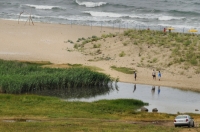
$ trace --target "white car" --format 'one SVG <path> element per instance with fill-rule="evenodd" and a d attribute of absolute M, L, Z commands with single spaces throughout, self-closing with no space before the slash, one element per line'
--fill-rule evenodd
<path fill-rule="evenodd" d="M 194 122 L 193 118 L 188 115 L 179 115 L 174 119 L 174 123 L 175 127 L 179 126 L 183 126 L 194 127 Z"/>

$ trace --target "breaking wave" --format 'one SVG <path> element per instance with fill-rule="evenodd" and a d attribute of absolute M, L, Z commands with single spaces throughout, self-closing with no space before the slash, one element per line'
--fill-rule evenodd
<path fill-rule="evenodd" d="M 58 9 L 65 9 L 59 6 L 53 6 L 39 5 L 33 5 L 29 4 L 25 4 L 22 6 L 26 6 L 37 9 L 44 10 Z"/>
<path fill-rule="evenodd" d="M 106 5 L 108 3 L 104 2 L 81 2 L 77 0 L 76 1 L 76 3 L 79 5 L 91 8 L 94 7 L 99 7 L 103 5 Z"/>
<path fill-rule="evenodd" d="M 158 20 L 163 21 L 177 20 L 185 19 L 185 17 L 178 17 L 166 16 L 162 16 L 158 18 Z"/>
<path fill-rule="evenodd" d="M 127 17 L 129 16 L 125 14 L 121 14 L 109 12 L 103 12 L 89 11 L 84 11 L 82 12 L 87 13 L 91 15 L 91 16 L 98 17 Z"/>

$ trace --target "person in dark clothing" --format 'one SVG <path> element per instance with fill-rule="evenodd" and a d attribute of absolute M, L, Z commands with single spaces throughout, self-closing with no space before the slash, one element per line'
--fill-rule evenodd
<path fill-rule="evenodd" d="M 137 75 L 136 71 L 134 71 L 134 76 L 136 82 Z"/>

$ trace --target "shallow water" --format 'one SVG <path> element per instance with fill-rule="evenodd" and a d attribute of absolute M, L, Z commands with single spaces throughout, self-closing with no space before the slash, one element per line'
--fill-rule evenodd
<path fill-rule="evenodd" d="M 72 99 L 68 99 L 68 100 L 73 101 L 83 101 L 90 102 L 99 100 L 104 99 L 122 99 L 120 98 L 137 99 L 149 103 L 149 106 L 144 107 L 148 108 L 149 112 L 151 112 L 153 108 L 157 108 L 158 112 L 176 114 L 177 112 L 184 113 L 200 113 L 199 111 L 195 111 L 195 109 L 196 109 L 200 110 L 200 93 L 190 91 L 186 91 L 178 89 L 168 87 L 164 87 L 160 86 L 160 93 L 158 90 L 158 86 L 155 86 L 155 91 L 152 91 L 152 86 L 148 85 L 141 85 L 137 84 L 135 91 L 134 88 L 134 84 L 117 82 L 118 88 L 115 89 L 104 95 L 98 95 L 94 97 L 88 98 L 81 98 L 77 99 L 77 98 Z"/>

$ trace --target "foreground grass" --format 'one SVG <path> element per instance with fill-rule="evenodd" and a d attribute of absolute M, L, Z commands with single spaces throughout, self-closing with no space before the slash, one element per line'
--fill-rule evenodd
<path fill-rule="evenodd" d="M 52 120 L 44 122 L 28 122 L 26 123 L 22 122 L 10 123 L 0 123 L 0 127 L 1 131 L 6 132 L 14 131 L 21 132 L 27 131 L 30 132 L 67 132 L 116 132 L 139 132 L 137 131 L 144 132 L 177 132 L 181 130 L 181 128 L 177 128 L 177 129 L 170 127 L 161 126 L 147 125 L 138 125 L 130 123 L 122 122 L 116 122 L 101 120 L 95 120 L 75 119 L 66 119 L 64 120 Z"/>
<path fill-rule="evenodd" d="M 53 118 L 67 117 L 69 118 L 73 117 L 74 118 L 91 118 L 89 117 L 96 118 L 106 118 L 119 119 L 118 115 L 127 115 L 132 113 L 136 113 L 135 110 L 136 109 L 146 104 L 141 101 L 135 100 L 110 100 L 108 101 L 104 100 L 92 103 L 82 102 L 71 102 L 61 101 L 60 99 L 51 97 L 47 97 L 32 95 L 4 95 L 4 94 L 0 96 L 1 101 L 0 105 L 3 109 L 0 110 L 0 116 L 14 116 L 23 117 L 27 116 L 31 117 L 32 116 L 34 117 L 41 116 Z"/>
<path fill-rule="evenodd" d="M 57 98 L 32 95 L 17 95 L 1 94 L 0 97 L 1 102 L 0 103 L 1 110 L 0 111 L 0 130 L 5 132 L 16 131 L 20 132 L 27 131 L 42 132 L 57 131 L 70 131 L 72 132 L 77 131 L 81 131 L 85 132 L 89 131 L 102 132 L 112 132 L 110 131 L 121 132 L 121 131 L 128 132 L 140 131 L 147 132 L 153 132 L 157 131 L 162 132 L 174 132 L 182 130 L 184 128 L 176 128 L 168 126 L 155 125 L 151 122 L 157 120 L 173 121 L 174 115 L 167 114 L 153 113 L 145 113 L 137 112 L 134 110 L 146 104 L 141 101 L 129 99 L 107 100 L 103 100 L 91 103 L 83 102 L 73 102 L 63 101 Z M 141 123 L 140 124 L 141 120 L 146 121 L 151 121 L 148 123 Z M 7 122 L 10 120 L 14 120 L 17 122 Z"/>

